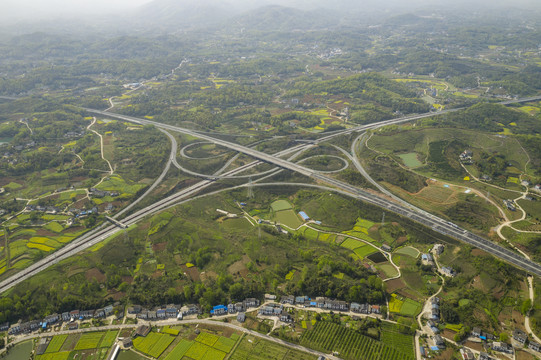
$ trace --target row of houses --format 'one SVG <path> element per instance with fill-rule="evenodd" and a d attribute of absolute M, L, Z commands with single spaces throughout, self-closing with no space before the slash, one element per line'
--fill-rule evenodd
<path fill-rule="evenodd" d="M 145 309 L 139 305 L 135 305 L 131 306 L 127 309 L 128 314 L 135 315 L 139 319 L 151 321 L 160 320 L 170 318 L 174 318 L 181 319 L 185 316 L 196 315 L 201 313 L 199 306 L 192 304 L 188 304 L 183 306 L 179 305 L 171 304 L 172 305 L 165 306 L 151 310 Z"/>
<path fill-rule="evenodd" d="M 51 214 L 56 214 L 62 212 L 63 210 L 57 207 L 52 206 L 48 206 L 34 205 L 30 204 L 32 205 L 28 205 L 25 207 L 25 211 L 34 211 L 43 212 Z"/>
<path fill-rule="evenodd" d="M 85 320 L 93 318 L 96 319 L 105 318 L 113 314 L 114 310 L 113 305 L 109 305 L 103 308 L 95 310 L 74 310 L 69 312 L 65 312 L 61 314 L 53 314 L 46 317 L 42 321 L 36 320 L 23 323 L 20 322 L 9 327 L 8 323 L 0 325 L 0 331 L 4 331 L 8 330 L 8 334 L 13 335 L 24 334 L 39 330 L 40 329 L 46 329 L 52 325 L 61 322 L 73 322 L 77 320 Z M 123 318 L 123 311 L 118 315 Z"/>
<path fill-rule="evenodd" d="M 260 306 L 260 300 L 253 298 L 248 298 L 243 301 L 234 304 L 230 302 L 227 306 L 221 305 L 214 306 L 210 313 L 213 316 L 217 316 L 229 314 L 233 314 L 243 312 L 250 308 L 254 308 Z"/>
<path fill-rule="evenodd" d="M 538 343 L 532 340 L 529 340 L 527 334 L 521 330 L 517 329 L 515 329 L 512 336 L 514 340 L 515 340 L 522 345 L 525 345 L 528 341 L 528 348 L 537 352 L 541 352 L 541 344 Z"/>
<path fill-rule="evenodd" d="M 285 310 L 282 304 L 272 303 L 268 304 L 267 304 L 260 308 L 258 313 L 259 315 L 268 316 L 273 316 L 278 317 L 280 321 L 284 322 L 289 323 L 293 322 L 293 318 L 288 311 Z"/>
<path fill-rule="evenodd" d="M 282 297 L 280 302 L 283 304 L 298 305 L 336 311 L 350 311 L 358 313 L 367 314 L 373 313 L 378 314 L 380 313 L 380 309 L 379 305 L 361 304 L 354 302 L 350 304 L 344 301 L 329 299 L 325 297 L 318 297 L 314 300 L 306 296 L 296 296 L 288 295 Z"/>
<path fill-rule="evenodd" d="M 112 197 L 116 197 L 120 195 L 120 193 L 115 191 L 105 191 L 99 190 L 95 188 L 90 188 L 90 195 L 93 197 L 98 198 L 102 198 L 108 196 Z"/>

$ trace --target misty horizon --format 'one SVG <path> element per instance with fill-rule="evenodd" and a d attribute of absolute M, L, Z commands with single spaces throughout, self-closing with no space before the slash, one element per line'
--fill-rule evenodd
<path fill-rule="evenodd" d="M 27 22 L 59 20 L 71 20 L 82 18 L 87 21 L 94 21 L 90 16 L 98 20 L 100 16 L 118 15 L 120 16 L 143 10 L 147 7 L 160 6 L 167 8 L 176 6 L 188 10 L 199 8 L 208 8 L 233 9 L 238 12 L 246 11 L 269 5 L 277 5 L 295 8 L 302 10 L 312 10 L 320 8 L 327 8 L 344 12 L 351 11 L 360 12 L 375 11 L 392 12 L 390 11 L 413 12 L 434 8 L 442 8 L 469 9 L 483 7 L 490 9 L 505 7 L 525 9 L 540 9 L 540 1 L 532 0 L 456 0 L 451 4 L 444 0 L 363 0 L 359 1 L 345 0 L 338 0 L 331 3 L 320 0 L 262 0 L 258 1 L 250 0 L 229 0 L 225 1 L 205 0 L 117 0 L 111 1 L 101 0 L 5 0 L 0 17 L 7 25 L 22 21 Z"/>

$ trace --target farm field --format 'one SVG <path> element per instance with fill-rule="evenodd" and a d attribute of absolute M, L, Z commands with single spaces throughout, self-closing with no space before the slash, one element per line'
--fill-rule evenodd
<path fill-rule="evenodd" d="M 397 350 L 402 352 L 406 354 L 414 354 L 414 344 L 413 337 L 399 332 L 393 324 L 386 322 L 381 322 L 381 336 L 380 340 L 387 345 L 393 347 Z"/>
<path fill-rule="evenodd" d="M 98 348 L 101 341 L 105 333 L 103 332 L 95 332 L 91 333 L 88 333 L 82 334 L 79 340 L 76 345 L 74 350 L 80 350 L 93 349 Z"/>
<path fill-rule="evenodd" d="M 186 340 L 182 339 L 175 347 L 164 359 L 165 360 L 176 360 L 181 359 L 191 346 L 192 346 L 193 342 L 191 341 Z"/>
<path fill-rule="evenodd" d="M 146 360 L 146 358 L 132 351 L 121 351 L 118 355 L 116 360 Z"/>
<path fill-rule="evenodd" d="M 361 260 L 368 256 L 377 252 L 378 250 L 372 246 L 366 244 L 362 246 L 355 249 L 354 248 L 354 252 L 359 258 Z"/>
<path fill-rule="evenodd" d="M 46 353 L 51 353 L 60 351 L 61 348 L 65 341 L 68 336 L 69 335 L 58 335 L 53 337 L 46 350 Z"/>
<path fill-rule="evenodd" d="M 55 353 L 46 353 L 42 355 L 38 355 L 36 358 L 36 360 L 68 360 L 69 356 L 70 356 L 70 352 L 59 352 Z"/>
<path fill-rule="evenodd" d="M 151 332 L 144 338 L 139 337 L 133 340 L 135 349 L 151 356 L 157 358 L 164 352 L 174 339 L 171 335 L 161 334 Z"/>
<path fill-rule="evenodd" d="M 272 360 L 276 359 L 287 360 L 315 360 L 316 356 L 296 350 L 281 346 L 275 343 L 251 336 L 245 336 L 242 340 L 234 352 L 229 358 L 231 360 Z"/>
<path fill-rule="evenodd" d="M 305 332 L 301 339 L 301 345 L 305 346 L 325 352 L 338 351 L 341 358 L 349 360 L 359 359 L 374 360 L 378 359 L 399 360 L 412 360 L 414 355 L 410 352 L 403 352 L 382 342 L 376 341 L 369 337 L 360 334 L 343 326 L 334 323 L 326 322 L 318 322 L 313 329 Z"/>
<path fill-rule="evenodd" d="M 401 315 L 412 317 L 416 315 L 420 312 L 422 308 L 421 304 L 413 300 L 408 298 L 404 298 L 396 294 L 392 294 L 392 298 L 389 302 L 389 311 L 393 313 L 397 313 Z"/>
<path fill-rule="evenodd" d="M 302 225 L 302 223 L 296 213 L 292 210 L 282 210 L 275 213 L 274 218 L 276 221 L 289 227 L 290 228 L 295 229 Z"/>
<path fill-rule="evenodd" d="M 419 250 L 416 249 L 412 247 L 406 246 L 408 247 L 402 247 L 395 251 L 395 253 L 400 254 L 406 255 L 411 257 L 416 258 L 418 257 L 420 253 Z"/>
<path fill-rule="evenodd" d="M 424 165 L 418 160 L 417 153 L 412 153 L 402 154 L 398 155 L 403 161 L 405 165 L 406 166 L 410 168 L 416 168 Z"/>
<path fill-rule="evenodd" d="M 285 210 L 290 210 L 293 208 L 291 204 L 288 201 L 284 200 L 276 200 L 278 201 L 274 201 L 271 205 L 271 207 L 274 212 L 277 212 Z"/>

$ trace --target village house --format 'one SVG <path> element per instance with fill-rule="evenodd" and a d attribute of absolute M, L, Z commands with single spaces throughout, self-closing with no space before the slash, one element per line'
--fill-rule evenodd
<path fill-rule="evenodd" d="M 252 298 L 246 298 L 243 303 L 245 308 L 258 307 L 260 303 L 258 299 Z"/>
<path fill-rule="evenodd" d="M 512 336 L 514 340 L 515 340 L 521 344 L 524 345 L 526 342 L 528 338 L 527 334 L 521 330 L 519 329 L 515 329 L 513 332 Z"/>
<path fill-rule="evenodd" d="M 492 349 L 495 351 L 509 353 L 513 353 L 512 346 L 511 348 L 508 344 L 501 342 L 493 342 L 492 345 Z"/>
<path fill-rule="evenodd" d="M 489 356 L 486 352 L 480 352 L 479 359 L 477 360 L 493 360 L 493 358 Z"/>
<path fill-rule="evenodd" d="M 280 321 L 290 323 L 288 322 L 293 322 L 293 318 L 291 316 L 287 311 L 283 310 L 280 315 L 279 319 Z"/>
<path fill-rule="evenodd" d="M 272 303 L 270 304 L 265 305 L 261 308 L 260 308 L 258 313 L 259 315 L 272 316 L 280 316 L 281 313 L 284 307 L 280 304 L 274 304 Z"/>
<path fill-rule="evenodd" d="M 293 305 L 295 302 L 295 297 L 291 295 L 286 295 L 288 296 L 282 296 L 281 301 L 279 301 L 283 304 L 288 304 Z"/>
<path fill-rule="evenodd" d="M 528 348 L 537 352 L 541 352 L 541 344 L 538 343 L 534 341 L 530 341 L 528 347 Z"/>
<path fill-rule="evenodd" d="M 241 323 L 244 323 L 246 319 L 246 316 L 244 312 L 239 312 L 241 313 L 238 313 L 237 317 L 237 321 Z"/>

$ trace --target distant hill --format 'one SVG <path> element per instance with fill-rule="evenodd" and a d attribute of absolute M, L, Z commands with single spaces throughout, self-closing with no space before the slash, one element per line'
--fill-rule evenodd
<path fill-rule="evenodd" d="M 332 12 L 321 10 L 302 10 L 294 8 L 276 5 L 269 5 L 246 12 L 232 18 L 232 26 L 238 26 L 247 29 L 263 31 L 282 31 L 309 30 L 336 27 L 341 19 Z"/>

